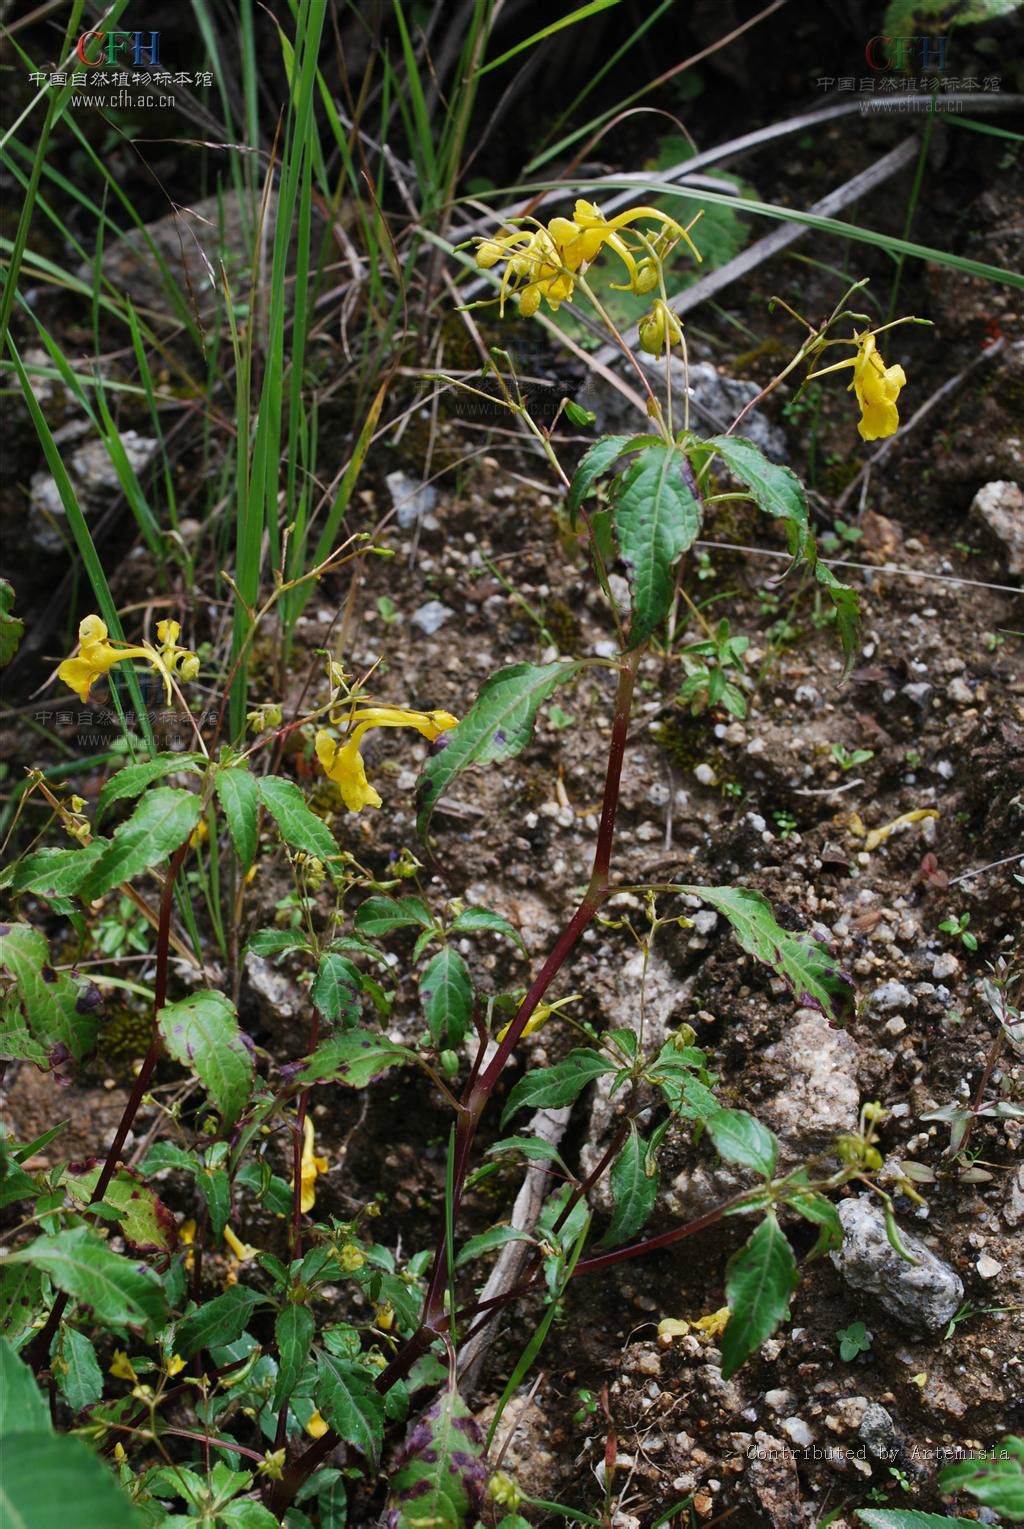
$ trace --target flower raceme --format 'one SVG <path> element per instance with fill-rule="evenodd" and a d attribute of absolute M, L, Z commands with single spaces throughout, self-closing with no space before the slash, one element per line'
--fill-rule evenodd
<path fill-rule="evenodd" d="M 853 367 L 853 378 L 849 389 L 855 392 L 862 415 L 857 427 L 863 440 L 872 441 L 893 435 L 899 427 L 898 396 L 907 380 L 903 368 L 898 364 L 887 367 L 877 348 L 875 334 L 868 331 L 856 334 L 852 343 L 858 345 L 855 356 L 810 374 L 810 378 L 822 376 L 847 367 Z"/>
<path fill-rule="evenodd" d="M 317 757 L 327 776 L 339 786 L 345 806 L 352 812 L 358 813 L 365 806 L 380 807 L 383 801 L 375 788 L 369 784 L 361 751 L 362 738 L 370 730 L 377 727 L 411 727 L 432 742 L 457 724 L 457 719 L 443 709 L 425 712 L 390 706 L 356 708 L 348 719 L 354 730 L 343 743 L 337 743 L 325 729 L 317 732 L 315 745 Z"/>
<path fill-rule="evenodd" d="M 521 315 L 528 317 L 536 313 L 543 299 L 554 312 L 563 301 L 571 301 L 576 281 L 606 246 L 613 251 L 626 267 L 629 281 L 621 288 L 642 295 L 653 290 L 658 281 L 657 263 L 650 252 L 650 241 L 644 238 L 640 247 L 641 259 L 622 233 L 641 218 L 661 224 L 655 247 L 662 258 L 679 238 L 686 242 L 698 262 L 702 258 L 686 229 L 656 208 L 641 206 L 629 209 L 607 220 L 596 205 L 579 198 L 575 204 L 572 219 L 557 217 L 535 228 L 522 228 L 479 243 L 476 256 L 479 267 L 489 270 L 503 260 L 506 264 L 499 296 L 501 316 L 508 292 L 518 292 Z"/>
<path fill-rule="evenodd" d="M 115 665 L 134 658 L 141 658 L 152 666 L 162 677 L 168 704 L 171 700 L 171 677 L 175 670 L 180 678 L 187 681 L 195 679 L 199 672 L 199 659 L 193 652 L 178 645 L 181 630 L 179 622 L 163 619 L 157 626 L 157 637 L 161 645 L 159 651 L 148 644 L 136 646 L 110 641 L 107 626 L 98 615 L 88 615 L 80 623 L 78 653 L 62 662 L 58 669 L 58 678 L 79 695 L 83 702 L 87 702 L 92 685 Z"/>

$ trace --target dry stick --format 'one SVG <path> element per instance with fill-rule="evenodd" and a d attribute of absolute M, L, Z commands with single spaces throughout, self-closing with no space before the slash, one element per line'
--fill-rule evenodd
<path fill-rule="evenodd" d="M 669 300 L 668 307 L 678 316 L 688 312 L 753 270 L 765 261 L 812 231 L 806 224 L 784 222 L 733 259 Z M 914 161 L 919 146 L 917 136 L 911 135 L 885 156 L 811 206 L 810 213 L 817 216 L 830 217 L 852 203 L 864 197 Z M 619 354 L 619 346 L 605 345 L 596 354 L 596 360 L 607 365 Z M 633 350 L 638 346 L 639 326 L 634 326 L 624 334 L 625 343 Z"/>
<path fill-rule="evenodd" d="M 477 1125 L 505 1066 L 535 1010 L 608 893 L 610 862 L 635 680 L 644 647 L 639 647 L 621 658 L 600 822 L 591 876 L 584 898 L 555 944 L 489 1063 L 471 1078 L 464 1093 L 456 1130 L 452 1218 L 458 1213 Z M 447 1236 L 442 1226 L 419 1327 L 376 1381 L 376 1388 L 383 1394 L 408 1374 L 416 1360 L 447 1327 L 445 1300 L 448 1284 Z M 331 1428 L 288 1468 L 276 1486 L 269 1507 L 281 1517 L 302 1485 L 338 1443 L 339 1435 Z"/>
<path fill-rule="evenodd" d="M 149 1048 L 137 1077 L 88 1205 L 101 1201 L 113 1175 L 120 1155 L 159 1057 L 161 1046 L 157 1017 L 166 1000 L 169 961 L 170 925 L 175 883 L 189 846 L 187 838 L 173 855 L 164 883 L 161 899 L 153 1012 L 153 1031 Z M 41 1366 L 47 1362 L 50 1342 L 60 1323 L 69 1300 L 68 1292 L 62 1292 L 57 1298 L 44 1326 L 32 1344 L 29 1355 L 30 1363 Z"/>

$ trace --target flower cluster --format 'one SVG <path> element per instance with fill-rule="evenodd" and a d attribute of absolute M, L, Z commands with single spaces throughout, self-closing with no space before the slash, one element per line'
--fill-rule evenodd
<path fill-rule="evenodd" d="M 442 710 L 424 712 L 391 706 L 362 707 L 353 710 L 348 720 L 353 729 L 350 736 L 340 744 L 325 730 L 317 731 L 315 744 L 317 757 L 327 776 L 339 786 L 344 803 L 349 810 L 356 813 L 366 806 L 379 807 L 382 802 L 380 795 L 368 781 L 361 751 L 362 739 L 368 730 L 379 727 L 411 727 L 432 742 L 457 724 L 457 718 Z"/>
<path fill-rule="evenodd" d="M 62 662 L 58 670 L 58 678 L 79 695 L 83 702 L 87 702 L 92 685 L 118 663 L 135 658 L 141 658 L 152 666 L 162 677 L 168 706 L 171 701 L 172 676 L 176 673 L 184 681 L 194 680 L 199 674 L 200 663 L 196 654 L 178 644 L 181 631 L 180 624 L 172 620 L 161 620 L 157 626 L 158 650 L 148 644 L 136 646 L 110 641 L 107 626 L 98 615 L 89 615 L 80 622 L 78 653 Z"/>
<path fill-rule="evenodd" d="M 680 238 L 686 242 L 698 262 L 701 257 L 686 229 L 655 207 L 637 206 L 611 219 L 605 218 L 597 206 L 580 198 L 575 204 L 572 219 L 556 216 L 546 225 L 519 229 L 479 243 L 476 256 L 479 267 L 489 270 L 504 259 L 506 263 L 499 296 L 501 314 L 509 292 L 518 293 L 521 315 L 528 317 L 536 313 L 543 299 L 554 312 L 563 301 L 572 301 L 575 283 L 606 246 L 613 251 L 625 266 L 629 281 L 619 289 L 645 295 L 658 285 L 658 262 Z M 654 241 L 641 234 L 632 247 L 621 232 L 642 218 L 662 225 Z"/>
<path fill-rule="evenodd" d="M 847 367 L 853 367 L 853 378 L 849 389 L 855 392 L 862 414 L 857 427 L 862 438 L 867 442 L 892 436 L 899 427 L 898 396 L 907 379 L 903 369 L 899 364 L 887 367 L 878 351 L 874 332 L 856 333 L 851 343 L 857 345 L 857 355 L 811 374 L 811 378 L 825 375 Z"/>

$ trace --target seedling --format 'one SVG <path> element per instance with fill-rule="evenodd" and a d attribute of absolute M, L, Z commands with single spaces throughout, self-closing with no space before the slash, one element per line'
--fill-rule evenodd
<path fill-rule="evenodd" d="M 836 762 L 844 773 L 869 761 L 874 757 L 874 751 L 869 749 L 856 749 L 851 752 L 847 750 L 843 743 L 831 743 L 830 750 L 832 755 Z"/>
<path fill-rule="evenodd" d="M 958 918 L 951 916 L 938 924 L 937 929 L 942 932 L 950 935 L 955 939 L 959 939 L 964 948 L 972 952 L 976 951 L 978 947 L 978 940 L 968 927 L 971 921 L 971 913 L 964 913 Z"/>
<path fill-rule="evenodd" d="M 840 1344 L 840 1358 L 846 1362 L 852 1362 L 859 1354 L 867 1352 L 872 1347 L 873 1336 L 863 1323 L 858 1321 L 852 1323 L 846 1328 L 835 1332 Z"/>
<path fill-rule="evenodd" d="M 797 820 L 790 811 L 783 809 L 773 810 L 771 815 L 778 828 L 780 840 L 785 841 L 797 831 Z"/>

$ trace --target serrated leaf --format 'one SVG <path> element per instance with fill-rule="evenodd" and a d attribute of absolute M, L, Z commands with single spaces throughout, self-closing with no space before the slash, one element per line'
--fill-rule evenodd
<path fill-rule="evenodd" d="M 207 1208 L 211 1230 L 215 1239 L 219 1240 L 222 1236 L 230 1216 L 231 1208 L 231 1183 L 227 1172 L 221 1169 L 210 1170 L 199 1166 L 195 1176 L 196 1186 Z"/>
<path fill-rule="evenodd" d="M 659 445 L 645 448 L 616 483 L 613 518 L 620 554 L 628 569 L 632 592 L 633 612 L 628 643 L 634 648 L 648 639 L 668 613 L 674 591 L 674 564 L 700 534 L 701 506 L 687 478 L 688 464 L 684 453 L 676 446 Z"/>
<path fill-rule="evenodd" d="M 280 1529 L 281 1521 L 278 1517 L 260 1503 L 252 1499 L 238 1498 L 218 1509 L 217 1522 L 229 1529 Z"/>
<path fill-rule="evenodd" d="M 227 1345 L 238 1339 L 246 1329 L 255 1306 L 260 1298 L 255 1290 L 243 1285 L 233 1285 L 221 1295 L 202 1305 L 182 1321 L 177 1328 L 174 1341 L 175 1350 L 186 1358 L 202 1349 Z"/>
<path fill-rule="evenodd" d="M 745 1111 L 732 1109 L 719 1109 L 707 1117 L 706 1124 L 719 1156 L 725 1161 L 750 1168 L 767 1178 L 772 1178 L 778 1157 L 778 1142 L 773 1133 L 754 1117 Z"/>
<path fill-rule="evenodd" d="M 547 1161 L 556 1164 L 569 1178 L 573 1177 L 563 1159 L 552 1144 L 538 1137 L 526 1136 L 515 1136 L 501 1140 L 487 1148 L 484 1155 L 489 1156 L 515 1151 L 520 1152 L 529 1160 Z"/>
<path fill-rule="evenodd" d="M 100 837 L 92 840 L 89 845 L 76 849 L 51 847 L 42 849 L 29 856 L 14 868 L 11 883 L 12 890 L 36 892 L 49 898 L 74 896 L 101 856 L 109 847 L 111 840 Z"/>
<path fill-rule="evenodd" d="M 364 1028 L 357 1028 L 332 1037 L 317 1048 L 295 1080 L 302 1085 L 336 1081 L 351 1087 L 364 1087 L 392 1066 L 415 1060 L 414 1053 L 406 1048 L 396 1045 L 378 1033 Z"/>
<path fill-rule="evenodd" d="M 276 1412 L 290 1398 L 305 1367 L 310 1351 L 315 1328 L 315 1321 L 312 1311 L 306 1306 L 290 1303 L 278 1313 L 275 1324 L 278 1358 L 278 1371 L 273 1406 Z"/>
<path fill-rule="evenodd" d="M 515 1241 L 534 1241 L 526 1231 L 507 1225 L 496 1225 L 469 1239 L 461 1246 L 455 1261 L 455 1266 L 460 1267 L 475 1259 Z"/>
<path fill-rule="evenodd" d="M 844 1238 L 843 1226 L 835 1206 L 823 1195 L 817 1192 L 808 1192 L 791 1195 L 786 1202 L 803 1217 L 820 1228 L 817 1241 L 806 1256 L 806 1261 L 810 1261 L 826 1252 L 841 1248 Z"/>
<path fill-rule="evenodd" d="M 364 901 L 356 912 L 354 921 L 355 927 L 361 934 L 376 937 L 387 934 L 399 928 L 412 927 L 432 928 L 434 921 L 426 904 L 420 898 L 406 897 L 397 900 L 386 896 L 374 896 Z"/>
<path fill-rule="evenodd" d="M 244 767 L 232 767 L 217 770 L 214 776 L 214 786 L 235 851 L 244 870 L 248 871 L 254 862 L 258 844 L 259 791 L 252 773 Z"/>
<path fill-rule="evenodd" d="M 141 1268 L 137 1262 L 111 1251 L 101 1239 L 87 1227 L 77 1227 L 52 1236 L 40 1238 L 6 1257 L 9 1264 L 27 1263 L 46 1272 L 55 1285 L 92 1310 L 95 1319 L 107 1325 L 141 1327 L 150 1321 L 158 1323 L 167 1319 L 167 1306 L 162 1286 L 155 1275 Z"/>
<path fill-rule="evenodd" d="M 392 1477 L 388 1506 L 394 1516 L 394 1529 L 413 1529 L 430 1523 L 441 1529 L 462 1529 L 482 1511 L 488 1472 L 483 1460 L 483 1435 L 456 1389 L 446 1388 L 429 1409 L 415 1421 L 399 1454 Z"/>
<path fill-rule="evenodd" d="M 804 556 L 809 545 L 809 515 L 804 487 L 799 478 L 787 467 L 771 462 L 754 443 L 742 437 L 718 434 L 704 443 L 718 452 L 732 474 L 748 488 L 759 508 L 770 515 L 785 522 L 791 553 L 796 557 Z"/>
<path fill-rule="evenodd" d="M 301 931 L 268 928 L 254 932 L 247 943 L 246 950 L 263 958 L 270 958 L 295 950 L 305 950 L 309 948 L 308 938 Z"/>
<path fill-rule="evenodd" d="M 317 1356 L 317 1383 L 314 1395 L 316 1404 L 322 1415 L 345 1443 L 352 1445 L 374 1466 L 378 1463 L 383 1437 L 383 1399 L 375 1389 L 366 1370 L 354 1363 L 321 1351 Z"/>
<path fill-rule="evenodd" d="M 653 1210 L 659 1186 L 659 1175 L 647 1176 L 647 1145 L 633 1126 L 623 1148 L 613 1163 L 610 1174 L 610 1182 L 613 1200 L 613 1210 L 610 1224 L 598 1246 L 613 1247 L 628 1240 L 643 1228 Z"/>
<path fill-rule="evenodd" d="M 67 1054 L 79 1060 L 92 1049 L 99 1022 L 94 1006 L 82 1005 L 83 991 L 67 971 L 58 972 L 49 966 L 49 947 L 43 935 L 27 924 L 0 925 L 0 968 L 10 971 L 15 984 L 4 1001 L 0 1023 L 0 1056 L 21 1058 L 47 1069 L 61 1059 L 53 1050 L 61 1045 Z"/>
<path fill-rule="evenodd" d="M 454 729 L 440 736 L 416 786 L 419 803 L 417 830 L 424 836 L 433 812 L 455 780 L 470 766 L 483 765 L 516 756 L 531 738 L 539 708 L 555 689 L 574 675 L 582 665 L 570 660 L 541 665 L 518 664 L 499 671 L 487 678 L 469 712 Z"/>
<path fill-rule="evenodd" d="M 994 1446 L 987 1456 L 959 1461 L 944 1468 L 939 1475 L 939 1489 L 946 1494 L 966 1492 L 987 1507 L 1015 1522 L 1024 1521 L 1024 1439 L 1010 1435 L 1003 1438 L 999 1446 Z"/>
<path fill-rule="evenodd" d="M 630 438 L 625 435 L 602 437 L 585 452 L 573 476 L 566 502 L 572 524 L 575 525 L 575 517 L 583 501 L 593 489 L 599 479 L 609 471 L 628 445 Z"/>
<path fill-rule="evenodd" d="M 770 902 L 760 893 L 746 888 L 685 886 L 679 889 L 699 896 L 727 917 L 742 948 L 772 968 L 788 986 L 799 1006 L 814 1009 L 839 1023 L 852 1012 L 855 996 L 851 981 L 823 946 L 784 930 L 777 923 Z"/>
<path fill-rule="evenodd" d="M 449 927 L 449 934 L 484 931 L 500 934 L 514 942 L 523 953 L 527 954 L 526 948 L 520 934 L 509 921 L 497 913 L 481 908 L 467 908 L 455 918 Z"/>
<path fill-rule="evenodd" d="M 512 1089 L 502 1114 L 502 1125 L 519 1109 L 525 1106 L 537 1108 L 557 1108 L 572 1103 L 585 1086 L 599 1076 L 616 1070 L 614 1065 L 601 1054 L 589 1048 L 575 1049 L 565 1060 L 547 1068 L 530 1070 Z"/>
<path fill-rule="evenodd" d="M 17 1450 L 8 1451 L 0 1491 L 0 1519 L 12 1529 L 45 1529 L 73 1521 L 75 1529 L 144 1529 L 147 1521 L 122 1492 L 109 1469 L 80 1438 L 43 1432 L 20 1434 Z"/>
<path fill-rule="evenodd" d="M 325 823 L 312 812 L 299 788 L 292 782 L 276 776 L 266 776 L 255 781 L 259 797 L 274 819 L 283 840 L 292 847 L 327 862 L 337 855 L 337 845 Z"/>
<path fill-rule="evenodd" d="M 199 773 L 197 762 L 202 756 L 189 753 L 166 752 L 155 755 L 150 760 L 123 766 L 103 784 L 97 803 L 96 820 L 98 825 L 113 801 L 137 797 L 152 782 L 169 774 L 180 772 L 194 774 Z"/>
<path fill-rule="evenodd" d="M 722 1374 L 727 1380 L 769 1338 L 788 1311 L 790 1298 L 798 1280 L 796 1262 L 791 1248 L 773 1212 L 769 1211 L 744 1246 L 729 1261 L 726 1280 L 726 1295 L 731 1314 L 722 1339 Z"/>
<path fill-rule="evenodd" d="M 358 1023 L 361 1012 L 361 999 L 362 977 L 358 969 L 345 956 L 329 952 L 322 955 L 311 991 L 312 1002 L 328 1023 L 350 1027 Z"/>
<path fill-rule="evenodd" d="M 461 1043 L 472 1018 L 474 997 L 472 984 L 467 966 L 460 953 L 446 945 L 429 962 L 420 979 L 420 993 L 433 1043 L 438 1048 L 455 1048 Z"/>
<path fill-rule="evenodd" d="M 38 1386 L 31 1370 L 17 1355 L 8 1340 L 0 1338 L 0 1439 L 7 1439 L 15 1434 L 49 1432 L 51 1425 L 49 1407 Z M 3 1452 L 9 1456 L 11 1452 L 9 1448 Z"/>
<path fill-rule="evenodd" d="M 158 787 L 147 792 L 128 820 L 117 828 L 110 843 L 80 887 L 78 894 L 90 902 L 166 859 L 187 840 L 196 827 L 202 806 L 199 796 L 186 790 L 167 787 Z"/>
<path fill-rule="evenodd" d="M 176 1223 L 173 1215 L 153 1191 L 139 1181 L 135 1174 L 126 1169 L 119 1169 L 109 1182 L 101 1203 L 118 1211 L 117 1229 L 134 1251 L 169 1252 L 176 1243 Z M 69 1172 L 63 1185 L 70 1199 L 83 1207 L 90 1204 L 102 1170 L 98 1164 L 81 1173 Z"/>
<path fill-rule="evenodd" d="M 53 1346 L 51 1362 L 51 1370 L 59 1390 L 73 1412 L 78 1412 L 100 1400 L 103 1393 L 104 1382 L 94 1346 L 85 1334 L 63 1324 Z"/>
<path fill-rule="evenodd" d="M 199 1077 L 221 1117 L 223 1131 L 233 1126 L 249 1098 L 253 1077 L 253 1059 L 241 1036 L 234 1007 L 225 995 L 212 991 L 204 991 L 160 1009 L 157 1022 L 169 1054 Z"/>
<path fill-rule="evenodd" d="M 8 580 L 0 578 L 0 669 L 10 664 L 20 644 L 24 630 L 24 621 L 13 614 L 15 592 Z"/>
<path fill-rule="evenodd" d="M 42 1270 L 26 1265 L 0 1266 L 0 1334 L 4 1335 L 15 1349 L 19 1348 L 34 1331 L 34 1322 L 44 1306 L 44 1287 L 45 1277 Z"/>
<path fill-rule="evenodd" d="M 703 1054 L 691 1048 L 678 1049 L 671 1040 L 663 1048 L 645 1075 L 661 1089 L 672 1112 L 684 1118 L 704 1121 L 722 1107 L 709 1087 L 695 1075 L 694 1066 L 703 1066 Z"/>

